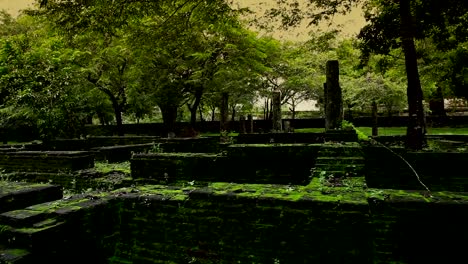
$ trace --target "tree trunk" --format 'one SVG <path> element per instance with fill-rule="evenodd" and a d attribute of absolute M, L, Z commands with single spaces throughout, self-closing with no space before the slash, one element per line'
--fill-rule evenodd
<path fill-rule="evenodd" d="M 372 136 L 378 136 L 378 110 L 376 101 L 373 101 L 372 104 Z"/>
<path fill-rule="evenodd" d="M 166 135 L 169 137 L 170 134 L 174 134 L 175 132 L 175 125 L 177 117 L 178 107 L 173 105 L 159 105 L 160 108 L 162 113 L 163 121 Z"/>
<path fill-rule="evenodd" d="M 273 100 L 270 100 L 269 105 L 269 113 L 268 120 L 272 120 L 273 118 Z"/>
<path fill-rule="evenodd" d="M 292 114 L 291 119 L 294 120 L 295 120 L 296 116 L 296 112 L 295 108 L 297 107 L 293 106 L 290 108 L 290 110 Z"/>
<path fill-rule="evenodd" d="M 202 123 L 204 121 L 203 114 L 203 109 L 204 107 L 201 103 L 199 107 L 198 106 L 199 112 L 199 119 Z"/>
<path fill-rule="evenodd" d="M 122 108 L 115 97 L 111 97 L 112 105 L 113 107 L 116 120 L 116 128 L 118 136 L 124 136 L 123 126 L 122 117 Z"/>
<path fill-rule="evenodd" d="M 203 90 L 201 89 L 197 89 L 197 90 L 195 93 L 195 99 L 192 105 L 188 104 L 188 106 L 190 113 L 190 125 L 193 127 L 195 127 L 197 117 L 197 111 L 200 104 L 203 93 Z"/>
<path fill-rule="evenodd" d="M 211 110 L 211 121 L 215 121 L 215 118 L 216 114 L 215 116 L 216 108 L 217 107 L 212 107 L 210 108 Z"/>
<path fill-rule="evenodd" d="M 236 107 L 235 105 L 231 107 L 231 111 L 232 109 L 231 114 L 231 121 L 235 121 L 236 111 Z"/>
<path fill-rule="evenodd" d="M 229 94 L 227 93 L 223 93 L 222 96 L 220 112 L 221 112 L 220 123 L 220 132 L 223 132 L 228 130 L 228 104 Z"/>
<path fill-rule="evenodd" d="M 416 50 L 414 40 L 414 36 L 413 17 L 411 13 L 410 0 L 400 0 L 400 12 L 401 28 L 400 32 L 401 36 L 402 46 L 404 52 L 407 77 L 407 92 L 409 115 L 406 140 L 406 148 L 414 150 L 421 150 L 425 144 L 425 132 L 426 134 L 425 120 L 423 106 L 423 95 L 418 70 Z"/>

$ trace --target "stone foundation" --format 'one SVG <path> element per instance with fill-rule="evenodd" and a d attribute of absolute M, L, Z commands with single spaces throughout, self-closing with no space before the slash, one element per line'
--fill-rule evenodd
<path fill-rule="evenodd" d="M 464 256 L 464 238 L 468 233 L 468 229 L 464 224 L 468 219 L 468 196 L 449 192 L 432 193 L 432 197 L 426 197 L 418 192 L 353 188 L 324 188 L 316 185 L 297 187 L 274 185 L 216 183 L 204 188 L 155 186 L 143 186 L 118 190 L 112 193 L 93 194 L 28 207 L 22 210 L 3 213 L 0 219 L 2 225 L 9 224 L 3 232 L 2 238 L 15 237 L 15 240 L 2 240 L 3 246 L 27 251 L 35 261 L 78 263 L 84 261 L 95 263 L 263 263 L 416 263 L 452 262 Z"/>
<path fill-rule="evenodd" d="M 177 181 L 188 182 L 194 181 L 211 182 L 261 183 L 284 184 L 293 184 L 306 185 L 310 180 L 311 170 L 314 166 L 317 154 L 321 145 L 305 144 L 286 144 L 278 145 L 268 144 L 260 145 L 231 145 L 226 148 L 224 154 L 176 153 L 135 154 L 131 161 L 132 177 L 136 179 L 145 179 L 157 183 L 172 183 Z"/>
<path fill-rule="evenodd" d="M 75 171 L 94 167 L 94 155 L 89 152 L 81 152 L 77 151 L 73 152 L 47 151 L 39 152 L 41 151 L 18 151 L 16 152 L 0 152 L 0 168 L 7 172 L 12 171 L 22 171 L 45 172 Z"/>

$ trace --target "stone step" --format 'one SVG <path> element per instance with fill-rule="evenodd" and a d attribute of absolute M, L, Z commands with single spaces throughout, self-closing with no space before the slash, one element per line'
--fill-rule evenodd
<path fill-rule="evenodd" d="M 316 164 L 363 164 L 365 163 L 365 159 L 362 157 L 351 156 L 347 157 L 337 156 L 338 157 L 320 156 L 316 158 Z"/>
<path fill-rule="evenodd" d="M 323 171 L 334 171 L 353 172 L 362 172 L 364 168 L 364 164 L 316 164 L 314 170 Z"/>
<path fill-rule="evenodd" d="M 63 198 L 62 188 L 58 186 L 46 184 L 33 184 L 29 183 L 17 182 L 0 181 L 0 213 L 11 211 L 24 208 L 31 205 L 57 200 Z"/>
<path fill-rule="evenodd" d="M 66 235 L 66 232 L 63 232 L 65 224 L 65 222 L 49 222 L 48 225 L 40 224 L 32 227 L 22 228 L 13 228 L 5 231 L 3 235 L 3 239 L 4 243 L 10 248 L 24 248 L 31 252 L 39 251 L 45 248 L 49 248 L 54 246 L 54 243 L 61 243 L 64 239 Z"/>
<path fill-rule="evenodd" d="M 16 210 L 7 212 L 0 214 L 0 223 L 3 225 L 8 225 L 15 228 L 18 228 L 31 226 L 36 223 L 44 220 L 49 216 L 42 211 L 38 211 L 19 209 L 21 210 Z"/>
<path fill-rule="evenodd" d="M 359 173 L 342 171 L 322 171 L 316 170 L 312 172 L 312 177 L 314 178 L 327 177 L 333 177 L 337 178 L 346 177 L 357 177 L 361 175 Z"/>
<path fill-rule="evenodd" d="M 34 263 L 34 261 L 31 254 L 28 250 L 16 248 L 11 248 L 1 249 L 0 247 L 0 264 L 23 264 Z"/>
<path fill-rule="evenodd" d="M 341 147 L 323 146 L 318 152 L 318 157 L 349 157 L 362 156 L 362 149 L 358 147 Z"/>

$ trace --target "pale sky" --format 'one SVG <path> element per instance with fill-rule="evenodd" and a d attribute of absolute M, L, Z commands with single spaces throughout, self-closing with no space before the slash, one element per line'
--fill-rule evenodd
<path fill-rule="evenodd" d="M 346 16 L 336 16 L 334 19 L 334 25 L 343 25 L 343 35 L 350 36 L 357 34 L 359 30 L 365 23 L 362 13 L 360 9 L 356 9 Z M 287 30 L 288 31 L 276 31 L 273 35 L 277 38 L 291 40 L 307 40 L 307 32 L 313 28 L 307 28 L 306 23 L 302 23 L 299 27 Z M 31 6 L 35 2 L 32 0 L 0 0 L 0 9 L 5 9 L 13 15 L 17 15 L 19 10 Z M 256 11 L 259 16 L 263 14 L 265 10 L 273 6 L 273 3 L 277 0 L 237 0 L 237 1 L 241 7 L 249 7 Z M 323 30 L 326 30 L 329 26 L 323 25 L 319 27 Z"/>
<path fill-rule="evenodd" d="M 32 6 L 33 0 L 0 0 L 0 9 L 4 9 L 6 10 L 13 15 L 17 15 L 19 10 L 22 9 L 23 9 L 29 6 Z"/>

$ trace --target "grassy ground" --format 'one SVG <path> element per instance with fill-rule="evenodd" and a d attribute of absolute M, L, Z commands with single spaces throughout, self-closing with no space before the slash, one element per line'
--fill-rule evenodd
<path fill-rule="evenodd" d="M 200 136 L 220 136 L 220 133 L 201 133 Z M 239 133 L 235 132 L 230 132 L 228 135 L 229 137 L 238 136 Z"/>
<path fill-rule="evenodd" d="M 428 128 L 428 134 L 431 135 L 449 135 L 453 134 L 462 135 L 468 135 L 468 128 L 449 128 L 446 127 L 442 128 Z M 379 128 L 378 132 L 380 136 L 399 135 L 405 135 L 406 133 L 406 127 L 383 127 Z M 358 129 L 367 135 L 371 135 L 373 130 L 369 127 L 359 127 L 356 129 Z"/>
<path fill-rule="evenodd" d="M 428 128 L 428 134 L 433 135 L 448 135 L 452 134 L 463 135 L 468 135 L 468 128 L 452 128 L 445 127 L 441 128 Z M 378 131 L 380 136 L 402 135 L 406 135 L 406 127 L 379 127 Z M 305 128 L 301 129 L 295 129 L 295 133 L 320 133 L 324 132 L 324 128 Z M 372 127 L 356 127 L 365 134 L 370 136 L 372 133 Z M 219 133 L 205 133 L 201 136 L 219 136 Z M 230 133 L 229 136 L 237 136 L 239 133 Z"/>

